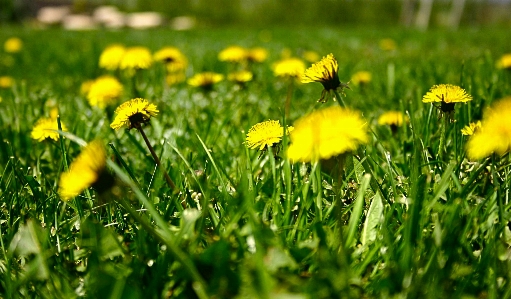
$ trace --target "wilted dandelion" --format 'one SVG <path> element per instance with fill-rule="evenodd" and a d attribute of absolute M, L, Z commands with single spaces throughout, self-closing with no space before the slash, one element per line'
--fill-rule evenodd
<path fill-rule="evenodd" d="M 101 54 L 99 60 L 99 67 L 109 70 L 114 70 L 118 69 L 126 51 L 125 47 L 121 45 L 111 45 L 104 49 L 104 50 Z"/>
<path fill-rule="evenodd" d="M 496 66 L 497 68 L 506 69 L 511 69 L 511 53 L 507 54 L 505 54 L 497 61 Z"/>
<path fill-rule="evenodd" d="M 287 152 L 287 157 L 294 162 L 315 162 L 321 159 L 325 160 L 338 155 L 355 150 L 362 144 L 367 143 L 369 138 L 366 131 L 367 123 L 358 112 L 350 109 L 337 106 L 327 108 L 315 111 L 297 120 L 294 125 L 294 130 L 290 132 L 290 145 Z"/>
<path fill-rule="evenodd" d="M 38 119 L 36 123 L 35 123 L 31 132 L 31 138 L 36 140 L 40 142 L 48 138 L 57 141 L 59 140 L 59 133 L 56 131 L 59 130 L 58 126 L 58 122 L 56 118 L 50 117 L 45 117 Z M 62 123 L 61 124 L 62 131 L 67 131 L 67 127 Z"/>
<path fill-rule="evenodd" d="M 287 58 L 281 60 L 277 62 L 273 65 L 273 71 L 275 76 L 280 77 L 287 77 L 300 78 L 303 74 L 305 70 L 305 63 L 301 59 L 295 58 Z"/>
<path fill-rule="evenodd" d="M 358 85 L 362 86 L 366 85 L 372 80 L 372 76 L 370 72 L 366 71 L 359 71 L 352 75 L 350 82 L 354 84 L 354 85 Z"/>
<path fill-rule="evenodd" d="M 121 83 L 113 76 L 106 75 L 96 79 L 90 86 L 87 94 L 87 98 L 90 105 L 98 107 L 102 109 L 109 105 L 114 104 L 117 99 L 119 98 L 123 91 L 123 87 Z"/>
<path fill-rule="evenodd" d="M 126 126 L 128 129 L 137 128 L 146 123 L 149 122 L 150 118 L 157 115 L 159 111 L 155 105 L 150 103 L 145 99 L 140 98 L 136 98 L 126 102 L 122 104 L 115 110 L 116 116 L 114 120 L 110 125 L 112 129 L 118 130 L 124 126 Z"/>
<path fill-rule="evenodd" d="M 229 73 L 227 78 L 229 79 L 227 80 L 234 82 L 238 84 L 244 84 L 252 80 L 253 79 L 253 75 L 250 71 L 242 70 L 244 71 L 240 71 Z"/>
<path fill-rule="evenodd" d="M 113 178 L 105 171 L 106 161 L 106 151 L 101 141 L 95 140 L 88 144 L 71 164 L 69 170 L 60 176 L 58 193 L 62 200 L 67 201 L 79 195 L 86 189 L 92 186 L 100 193 L 104 192 L 112 186 L 113 182 Z"/>
<path fill-rule="evenodd" d="M 323 85 L 324 89 L 318 102 L 325 102 L 328 100 L 324 98 L 331 92 L 336 93 L 338 90 L 343 93 L 344 88 L 349 88 L 348 84 L 343 83 L 339 80 L 338 73 L 338 63 L 333 54 L 329 54 L 322 58 L 319 62 L 315 63 L 310 67 L 306 70 L 302 77 L 301 82 L 304 83 L 318 82 Z"/>
<path fill-rule="evenodd" d="M 224 79 L 224 75 L 212 72 L 205 72 L 197 74 L 187 80 L 188 84 L 195 87 L 199 87 L 205 90 L 211 90 L 216 83 L 220 82 Z"/>
<path fill-rule="evenodd" d="M 159 61 L 165 63 L 166 68 L 168 72 L 176 72 L 185 70 L 188 64 L 188 61 L 186 57 L 178 48 L 174 47 L 165 47 L 154 53 L 153 57 L 155 61 Z"/>
<path fill-rule="evenodd" d="M 254 149 L 259 148 L 260 151 L 263 151 L 281 142 L 283 136 L 284 128 L 280 124 L 279 120 L 269 120 L 262 122 L 258 123 L 250 128 L 246 136 L 245 145 L 249 148 Z M 288 133 L 292 131 L 294 127 L 288 127 L 286 131 Z"/>
<path fill-rule="evenodd" d="M 248 52 L 245 48 L 238 46 L 230 46 L 222 50 L 218 55 L 218 59 L 221 61 L 229 62 L 234 63 L 241 63 L 247 60 L 247 56 Z"/>
<path fill-rule="evenodd" d="M 473 122 L 466 126 L 462 129 L 461 130 L 462 135 L 469 136 L 473 135 L 475 132 L 481 129 L 481 121 L 476 121 L 478 122 Z"/>
<path fill-rule="evenodd" d="M 0 88 L 11 88 L 14 83 L 14 79 L 12 77 L 8 76 L 0 76 Z"/>
<path fill-rule="evenodd" d="M 440 108 L 442 112 L 449 112 L 454 111 L 454 105 L 457 103 L 462 103 L 467 102 L 472 100 L 472 97 L 463 89 L 458 86 L 448 84 L 433 85 L 428 93 L 423 97 L 422 101 L 425 103 L 440 103 Z"/>
<path fill-rule="evenodd" d="M 119 65 L 120 69 L 128 70 L 132 71 L 142 69 L 147 69 L 151 66 L 153 61 L 151 53 L 148 48 L 144 47 L 131 47 L 127 48 L 121 60 Z"/>
<path fill-rule="evenodd" d="M 8 39 L 7 39 L 4 44 L 4 48 L 5 52 L 10 53 L 15 53 L 20 52 L 23 46 L 23 43 L 21 39 L 16 37 L 12 37 Z"/>

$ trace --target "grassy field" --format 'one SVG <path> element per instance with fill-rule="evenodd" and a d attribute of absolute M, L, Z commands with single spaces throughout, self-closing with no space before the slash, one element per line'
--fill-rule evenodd
<path fill-rule="evenodd" d="M 460 134 L 463 127 L 482 118 L 486 107 L 511 94 L 511 72 L 496 67 L 497 60 L 511 49 L 508 29 L 415 32 L 398 29 L 304 29 L 167 31 L 69 32 L 54 29 L 41 31 L 7 27 L 0 30 L 0 45 L 10 37 L 18 37 L 24 42 L 20 53 L 0 52 L 0 76 L 10 76 L 15 83 L 0 90 L 0 297 L 59 298 L 446 298 L 511 298 L 510 161 L 508 153 L 470 161 L 466 156 L 467 137 Z M 290 126 L 312 111 L 339 105 L 335 102 L 317 103 L 323 89 L 320 83 L 304 84 L 274 75 L 271 66 L 285 55 L 301 58 L 309 50 L 324 56 L 332 52 L 339 62 L 339 79 L 346 83 L 358 71 L 369 71 L 373 77 L 367 84 L 351 84 L 343 99 L 347 106 L 361 112 L 367 123 L 368 142 L 346 155 L 343 171 L 330 170 L 325 163 L 293 163 L 286 158 L 287 136 L 275 156 L 276 148 L 263 152 L 245 147 L 246 133 L 254 124 L 271 119 Z M 166 87 L 164 65 L 157 63 L 131 77 L 124 72 L 104 70 L 98 66 L 99 56 L 108 45 L 145 46 L 153 53 L 165 46 L 177 46 L 188 58 L 187 77 L 206 70 L 226 74 L 235 67 L 218 59 L 218 53 L 228 46 L 263 47 L 270 53 L 264 62 L 252 65 L 253 79 L 242 87 L 226 80 L 215 85 L 213 91 L 203 91 L 184 83 Z M 107 150 L 108 170 L 115 178 L 115 187 L 101 194 L 92 188 L 65 202 L 59 196 L 59 179 L 82 150 L 78 140 L 100 140 Z M 158 106 L 159 113 L 143 128 L 161 161 L 162 169 L 158 169 L 138 130 L 111 129 L 117 105 L 139 96 Z M 81 84 L 105 74 L 115 75 L 125 88 L 115 104 L 104 109 L 90 106 Z M 459 105 L 448 115 L 421 99 L 433 85 L 445 83 L 461 86 L 474 100 Z M 57 107 L 61 123 L 67 127 L 66 139 L 37 141 L 30 136 L 37 120 Z M 379 115 L 390 110 L 399 110 L 409 119 L 395 131 L 377 122 Z M 380 48 L 381 39 L 392 39 L 396 46 L 392 51 Z M 292 98 L 288 118 L 284 115 L 286 98 Z M 161 170 L 167 171 L 176 188 L 171 188 Z"/>

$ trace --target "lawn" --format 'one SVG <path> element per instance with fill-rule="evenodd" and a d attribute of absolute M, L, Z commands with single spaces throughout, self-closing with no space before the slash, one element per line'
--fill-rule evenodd
<path fill-rule="evenodd" d="M 501 56 L 511 51 L 508 29 L 463 29 L 458 31 L 351 28 L 206 29 L 179 32 L 166 30 L 77 32 L 4 27 L 0 32 L 0 44 L 15 36 L 23 42 L 19 51 L 0 51 L 0 297 L 5 298 L 359 298 L 511 298 L 511 205 L 509 201 L 511 124 L 511 71 L 497 66 Z M 300 83 L 301 75 L 275 75 L 276 63 L 292 56 L 301 60 L 306 68 L 331 52 L 339 64 L 338 79 L 350 87 L 327 94 L 325 102 L 318 102 L 324 88 L 320 82 Z M 107 69 L 99 64 L 103 51 L 115 43 L 127 48 L 143 46 L 152 54 L 167 46 L 177 47 L 185 57 L 183 65 L 173 68 L 164 64 L 172 61 L 154 61 L 147 68 Z M 234 44 L 245 49 L 264 48 L 268 55 L 259 61 L 230 62 L 219 59 L 219 52 Z M 270 120 L 279 121 L 276 140 L 248 147 L 247 133 L 256 124 Z M 123 91 L 109 99 L 91 99 L 92 81 L 106 75 L 117 80 Z M 454 105 L 444 101 L 454 96 L 451 90 L 433 97 L 444 102 L 427 103 L 422 100 L 437 84 L 450 84 L 467 92 L 464 100 Z M 114 129 L 110 125 L 126 111 L 116 107 L 136 97 L 148 100 L 137 114 Z M 207 71 L 224 75 L 223 81 L 199 88 L 182 80 Z M 54 130 L 43 131 L 54 138 L 36 138 L 33 131 L 41 117 L 51 119 Z M 229 73 L 245 68 L 253 75 L 245 84 L 226 80 Z M 380 115 L 395 110 L 402 120 L 391 126 L 381 122 Z M 461 134 L 464 127 L 482 120 L 482 126 L 472 135 Z M 326 111 L 335 111 L 333 118 L 302 120 Z M 166 79 L 167 74 L 178 75 L 172 83 Z M 361 121 L 362 125 L 353 125 L 352 118 Z M 313 149 L 305 159 L 307 145 Z M 131 61 L 144 59 L 139 53 Z"/>

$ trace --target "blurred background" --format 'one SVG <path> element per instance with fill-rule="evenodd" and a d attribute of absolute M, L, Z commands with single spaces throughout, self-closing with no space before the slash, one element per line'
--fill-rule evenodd
<path fill-rule="evenodd" d="M 189 29 L 194 27 L 241 26 L 260 28 L 271 26 L 328 26 L 351 25 L 378 26 L 403 26 L 424 29 L 441 27 L 455 29 L 459 27 L 498 26 L 511 26 L 511 0 L 320 0 L 316 1 L 304 0 L 109 0 L 0 0 L 0 23 L 70 27 L 70 29 L 105 27 L 117 28 L 122 27 L 142 27 L 171 26 L 175 29 Z"/>

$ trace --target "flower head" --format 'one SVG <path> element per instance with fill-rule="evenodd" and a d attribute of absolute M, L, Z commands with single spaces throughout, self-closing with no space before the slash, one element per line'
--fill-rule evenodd
<path fill-rule="evenodd" d="M 300 78 L 305 70 L 305 63 L 301 59 L 295 58 L 286 58 L 276 62 L 273 66 L 273 71 L 275 76 L 280 77 L 291 77 Z"/>
<path fill-rule="evenodd" d="M 247 58 L 247 52 L 248 52 L 245 48 L 238 46 L 229 46 L 223 50 L 218 54 L 218 58 L 220 61 L 224 61 L 234 63 L 240 63 L 244 62 Z"/>
<path fill-rule="evenodd" d="M 321 58 L 321 57 L 317 52 L 313 51 L 305 51 L 302 55 L 302 56 L 306 61 L 310 63 L 314 63 L 318 62 Z"/>
<path fill-rule="evenodd" d="M 66 201 L 77 196 L 86 189 L 92 186 L 101 181 L 100 178 L 105 171 L 106 159 L 106 151 L 103 145 L 100 141 L 93 141 L 88 144 L 71 164 L 69 170 L 60 176 L 58 192 L 62 200 Z"/>
<path fill-rule="evenodd" d="M 195 87 L 199 87 L 204 89 L 205 90 L 209 90 L 213 88 L 213 85 L 223 80 L 224 79 L 224 75 L 212 72 L 202 72 L 204 73 L 199 73 L 188 79 L 188 84 Z"/>
<path fill-rule="evenodd" d="M 481 121 L 476 121 L 478 122 L 473 122 L 466 126 L 462 129 L 461 130 L 462 135 L 469 136 L 473 135 L 476 132 L 481 129 L 482 126 Z"/>
<path fill-rule="evenodd" d="M 229 73 L 228 76 L 228 80 L 239 84 L 243 84 L 252 80 L 253 79 L 253 75 L 250 71 L 242 70 L 244 71 L 240 71 Z"/>
<path fill-rule="evenodd" d="M 310 67 L 306 70 L 302 77 L 301 82 L 304 83 L 319 82 L 323 85 L 324 89 L 320 98 L 318 102 L 325 102 L 325 96 L 332 91 L 339 89 L 342 91 L 345 88 L 350 88 L 347 84 L 340 82 L 338 75 L 338 63 L 333 54 L 329 54 L 322 58 L 319 62 L 315 63 Z"/>
<path fill-rule="evenodd" d="M 498 60 L 496 64 L 497 68 L 506 69 L 511 69 L 511 53 L 507 54 L 505 54 Z"/>
<path fill-rule="evenodd" d="M 154 60 L 164 62 L 166 66 L 168 72 L 182 71 L 186 69 L 188 62 L 185 56 L 178 48 L 172 47 L 165 47 L 157 51 L 153 56 Z"/>
<path fill-rule="evenodd" d="M 284 129 L 280 124 L 279 120 L 270 120 L 258 123 L 250 128 L 247 134 L 245 144 L 248 148 L 255 149 L 259 147 L 260 152 L 261 151 L 265 150 L 269 147 L 271 147 L 275 144 L 279 143 L 283 137 Z M 294 127 L 288 127 L 286 134 L 292 131 Z"/>
<path fill-rule="evenodd" d="M 468 156 L 471 160 L 475 160 L 483 158 L 495 153 L 501 155 L 511 150 L 511 97 L 506 97 L 493 105 L 484 112 L 482 121 L 481 122 L 481 129 L 475 130 L 474 134 L 470 136 L 467 145 L 467 152 Z"/>
<path fill-rule="evenodd" d="M 38 119 L 33 128 L 31 132 L 31 138 L 36 140 L 40 142 L 48 138 L 57 141 L 59 140 L 59 133 L 56 131 L 59 130 L 58 125 L 57 119 L 52 117 L 47 118 L 46 116 L 42 118 Z M 67 131 L 67 127 L 61 122 L 62 131 Z"/>
<path fill-rule="evenodd" d="M 294 130 L 290 134 L 290 139 L 291 143 L 287 152 L 287 157 L 293 161 L 307 162 L 330 158 L 346 152 L 355 150 L 360 144 L 367 143 L 369 138 L 366 129 L 367 124 L 361 116 L 359 112 L 346 108 L 342 108 L 338 106 L 333 106 L 328 108 L 315 111 L 297 120 L 294 126 Z"/>
<path fill-rule="evenodd" d="M 12 38 L 7 39 L 4 44 L 4 48 L 5 52 L 11 53 L 15 53 L 20 52 L 23 46 L 23 44 L 22 40 L 16 37 L 12 37 Z"/>
<path fill-rule="evenodd" d="M 379 116 L 378 120 L 378 124 L 381 125 L 400 126 L 403 124 L 404 118 L 403 113 L 400 111 L 388 111 L 384 113 Z"/>
<path fill-rule="evenodd" d="M 454 110 L 454 104 L 460 102 L 467 102 L 473 99 L 464 89 L 454 85 L 448 84 L 433 85 L 428 93 L 423 97 L 422 101 L 425 103 L 429 103 L 440 102 L 441 106 L 440 109 L 444 112 L 449 112 Z"/>
<path fill-rule="evenodd" d="M 14 81 L 12 77 L 8 76 L 0 76 L 0 88 L 10 88 L 14 83 Z"/>
<path fill-rule="evenodd" d="M 142 47 L 130 47 L 132 48 L 127 48 L 119 65 L 120 69 L 130 70 L 145 69 L 149 68 L 152 64 L 153 61 L 151 53 L 148 48 Z"/>
<path fill-rule="evenodd" d="M 145 99 L 140 98 L 136 98 L 126 102 L 122 104 L 115 110 L 116 116 L 110 127 L 117 130 L 126 125 L 130 129 L 135 128 L 140 125 L 149 122 L 150 118 L 157 115 L 159 111 L 155 105 L 150 103 Z"/>
<path fill-rule="evenodd" d="M 367 71 L 359 71 L 352 75 L 350 82 L 351 82 L 355 85 L 365 85 L 369 83 L 371 81 L 372 77 L 371 73 Z"/>
<path fill-rule="evenodd" d="M 186 76 L 184 72 L 172 72 L 174 73 L 169 73 L 166 77 L 166 82 L 168 86 L 170 86 L 178 84 L 183 82 L 186 80 Z"/>
<path fill-rule="evenodd" d="M 249 62 L 253 62 L 260 63 L 266 60 L 268 56 L 268 51 L 265 49 L 261 47 L 257 47 L 247 50 L 246 57 L 246 58 Z"/>
<path fill-rule="evenodd" d="M 102 68 L 109 70 L 115 70 L 119 68 L 121 60 L 122 60 L 124 55 L 126 51 L 125 47 L 121 45 L 109 45 L 101 54 L 99 60 L 99 66 Z"/>
<path fill-rule="evenodd" d="M 119 81 L 113 76 L 106 75 L 96 79 L 90 86 L 87 94 L 87 98 L 91 106 L 96 106 L 102 109 L 107 106 L 113 104 L 117 98 L 121 95 L 123 91 L 123 87 Z"/>

